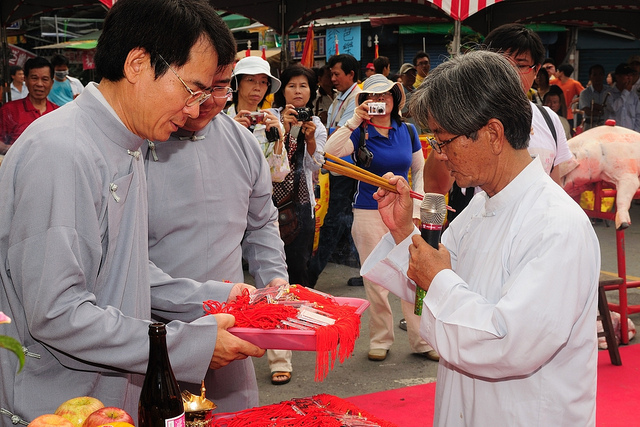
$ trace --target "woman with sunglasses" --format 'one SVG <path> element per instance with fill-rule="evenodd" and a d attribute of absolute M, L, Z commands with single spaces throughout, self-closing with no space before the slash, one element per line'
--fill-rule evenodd
<path fill-rule="evenodd" d="M 281 182 L 290 170 L 286 153 L 283 149 L 284 128 L 280 122 L 279 112 L 274 108 L 261 109 L 268 95 L 276 92 L 281 84 L 280 80 L 271 75 L 269 63 L 260 57 L 245 57 L 236 63 L 231 81 L 231 86 L 234 91 L 231 104 L 226 110 L 226 114 L 251 131 L 259 142 L 270 167 L 273 182 Z"/>
<path fill-rule="evenodd" d="M 358 99 L 359 105 L 350 119 L 329 138 L 325 147 L 325 152 L 341 157 L 353 154 L 357 165 L 379 176 L 389 171 L 407 177 L 410 169 L 413 190 L 423 193 L 422 174 L 424 159 L 418 133 L 413 125 L 403 123 L 400 112 L 405 103 L 404 91 L 399 83 L 392 82 L 379 73 L 366 79 Z M 373 198 L 376 187 L 359 181 L 353 205 L 353 216 L 352 235 L 362 264 L 382 237 L 388 231 L 377 210 L 377 203 Z M 384 360 L 394 340 L 394 323 L 387 290 L 365 279 L 364 284 L 367 297 L 371 304 L 370 315 L 370 346 L 368 358 L 375 361 Z M 429 344 L 419 336 L 419 317 L 413 313 L 414 304 L 402 301 L 402 310 L 406 320 L 410 344 L 412 351 L 433 360 L 438 360 L 438 355 Z M 414 203 L 414 221 L 419 225 L 419 202 Z"/>

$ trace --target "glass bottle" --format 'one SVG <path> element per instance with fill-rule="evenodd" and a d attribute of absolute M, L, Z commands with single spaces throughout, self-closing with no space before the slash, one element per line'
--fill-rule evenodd
<path fill-rule="evenodd" d="M 149 325 L 149 361 L 139 401 L 138 420 L 138 427 L 185 427 L 185 412 L 180 390 L 170 364 L 166 342 L 166 329 L 164 324 L 159 322 Z"/>

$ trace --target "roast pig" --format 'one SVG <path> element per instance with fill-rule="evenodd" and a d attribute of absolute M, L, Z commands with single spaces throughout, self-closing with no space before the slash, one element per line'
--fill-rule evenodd
<path fill-rule="evenodd" d="M 591 190 L 596 182 L 603 181 L 614 185 L 617 191 L 616 204 L 615 224 L 617 229 L 627 228 L 631 222 L 629 214 L 629 209 L 633 198 L 640 185 L 639 177 L 640 171 L 640 133 L 623 127 L 604 125 L 586 131 L 568 141 L 569 148 L 575 159 L 562 165 L 560 171 L 562 187 L 574 198 L 584 191 Z"/>

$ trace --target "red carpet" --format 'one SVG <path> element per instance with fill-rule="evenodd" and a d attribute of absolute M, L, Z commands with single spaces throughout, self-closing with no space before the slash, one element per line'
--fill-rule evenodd
<path fill-rule="evenodd" d="M 622 366 L 615 366 L 610 363 L 608 351 L 599 351 L 598 368 L 597 413 L 596 418 L 598 427 L 626 427 L 640 425 L 638 410 L 640 406 L 640 344 L 620 347 Z M 373 415 L 392 422 L 399 427 L 408 427 L 431 426 L 433 422 L 433 413 L 435 394 L 435 383 L 408 387 L 365 395 L 355 396 L 345 399 Z"/>

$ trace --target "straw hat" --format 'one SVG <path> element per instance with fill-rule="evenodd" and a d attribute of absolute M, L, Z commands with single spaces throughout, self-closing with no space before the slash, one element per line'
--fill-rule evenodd
<path fill-rule="evenodd" d="M 271 75 L 269 63 L 260 57 L 254 56 L 243 58 L 236 63 L 233 73 L 233 77 L 244 74 L 247 75 L 253 75 L 264 74 L 268 76 L 270 80 L 270 93 L 274 93 L 277 92 L 281 85 L 280 80 Z M 237 90 L 237 82 L 235 78 L 231 81 L 233 90 Z"/>
<path fill-rule="evenodd" d="M 398 107 L 398 111 L 403 109 L 405 102 L 405 95 L 400 83 L 391 81 L 381 74 L 375 74 L 364 80 L 362 91 L 359 95 L 358 102 L 360 104 L 364 102 L 369 94 L 379 94 L 391 91 L 395 103 Z"/>

